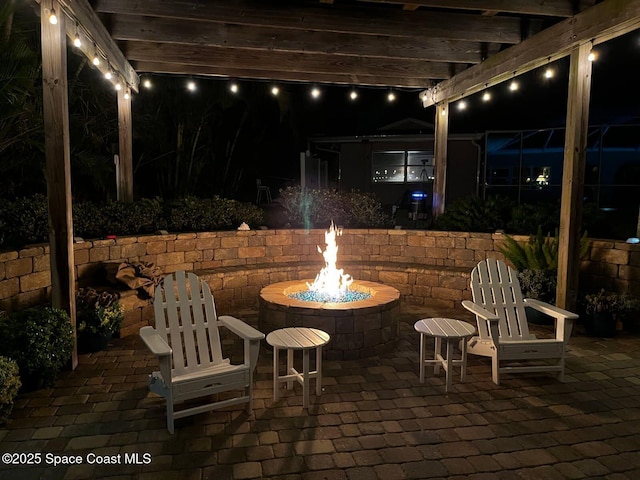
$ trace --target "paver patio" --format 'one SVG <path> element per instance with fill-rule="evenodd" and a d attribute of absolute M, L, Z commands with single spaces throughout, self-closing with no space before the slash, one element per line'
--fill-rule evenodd
<path fill-rule="evenodd" d="M 451 393 L 444 393 L 444 374 L 435 377 L 430 370 L 423 385 L 419 381 L 417 356 L 419 337 L 412 325 L 419 318 L 445 315 L 472 321 L 468 314 L 403 305 L 400 340 L 394 353 L 356 361 L 324 361 L 323 395 L 313 399 L 308 415 L 302 409 L 302 389 L 284 393 L 277 405 L 272 402 L 272 355 L 264 342 L 257 370 L 253 420 L 239 407 L 178 420 L 175 435 L 167 433 L 164 400 L 147 392 L 146 377 L 156 364 L 137 336 L 114 340 L 106 351 L 81 357 L 77 371 L 63 373 L 55 387 L 19 396 L 10 423 L 0 430 L 0 452 L 42 452 L 42 464 L 18 468 L 0 464 L 0 479 L 66 478 L 203 479 L 221 480 L 226 478 L 347 479 L 457 478 L 464 479 L 578 479 L 582 478 L 639 479 L 640 475 L 640 336 L 625 333 L 614 339 L 588 338 L 579 326 L 570 342 L 565 384 L 548 375 L 504 375 L 501 387 L 492 384 L 489 359 L 470 356 L 466 382 L 455 379 Z M 45 453 L 62 456 L 81 455 L 84 464 L 71 466 L 45 466 Z M 88 454 L 120 456 L 117 465 L 91 465 L 86 462 Z M 255 325 L 258 313 L 248 310 L 238 314 Z M 138 464 L 125 464 L 124 454 L 139 453 Z M 534 327 L 535 332 L 551 334 L 551 327 Z"/>

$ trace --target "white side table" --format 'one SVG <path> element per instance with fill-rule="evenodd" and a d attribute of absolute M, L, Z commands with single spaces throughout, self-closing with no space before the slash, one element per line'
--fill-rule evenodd
<path fill-rule="evenodd" d="M 420 382 L 424 383 L 426 365 L 430 364 L 434 364 L 434 373 L 438 375 L 441 365 L 446 373 L 446 385 L 445 390 L 448 392 L 452 384 L 450 373 L 454 365 L 461 365 L 461 380 L 465 380 L 467 357 L 467 346 L 466 339 L 472 336 L 476 333 L 476 328 L 468 323 L 453 319 L 447 318 L 428 318 L 417 321 L 414 325 L 414 329 L 420 333 Z M 435 346 L 433 359 L 426 359 L 426 336 L 430 336 L 435 338 Z M 462 343 L 462 353 L 460 359 L 454 359 L 453 349 L 456 343 Z M 445 339 L 447 344 L 446 359 L 441 355 L 442 339 Z"/>
<path fill-rule="evenodd" d="M 268 334 L 266 338 L 267 343 L 273 347 L 274 358 L 273 381 L 273 388 L 274 402 L 279 401 L 279 383 L 286 382 L 288 390 L 292 388 L 293 379 L 303 386 L 303 408 L 309 408 L 309 383 L 312 378 L 316 378 L 316 395 L 320 396 L 322 376 L 321 370 L 322 362 L 322 347 L 329 342 L 330 336 L 322 330 L 303 327 L 291 327 L 276 330 Z M 282 348 L 287 350 L 287 369 L 285 375 L 279 375 L 279 352 Z M 293 367 L 293 356 L 294 350 L 302 350 L 303 358 L 303 365 L 302 374 Z M 316 349 L 316 370 L 309 372 L 309 354 L 312 349 Z"/>

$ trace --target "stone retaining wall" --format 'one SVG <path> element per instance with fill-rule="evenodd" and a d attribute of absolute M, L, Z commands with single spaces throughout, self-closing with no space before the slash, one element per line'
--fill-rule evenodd
<path fill-rule="evenodd" d="M 257 230 L 250 231 L 212 232 L 124 237 L 111 240 L 94 240 L 74 245 L 76 274 L 79 284 L 93 284 L 104 262 L 141 261 L 154 263 L 166 273 L 182 269 L 196 271 L 206 277 L 216 295 L 217 304 L 221 313 L 232 313 L 231 309 L 238 304 L 256 302 L 261 287 L 274 282 L 313 277 L 321 265 L 321 258 L 316 246 L 324 246 L 324 230 Z M 461 300 L 468 297 L 468 273 L 477 262 L 489 256 L 502 258 L 496 248 L 504 236 L 497 234 L 404 230 L 354 229 L 344 231 L 339 240 L 339 265 L 356 278 L 389 284 L 400 290 L 403 300 L 415 303 L 429 302 L 435 305 L 458 306 Z M 49 245 L 33 245 L 20 250 L 0 253 L 0 309 L 11 311 L 46 302 L 50 294 Z M 640 246 L 605 240 L 593 240 L 589 258 L 582 262 L 581 283 L 640 296 Z M 124 295 L 123 300 L 127 314 L 122 335 L 132 333 L 153 317 L 148 301 L 138 299 L 131 292 Z M 515 237 L 524 241 L 527 237 Z"/>

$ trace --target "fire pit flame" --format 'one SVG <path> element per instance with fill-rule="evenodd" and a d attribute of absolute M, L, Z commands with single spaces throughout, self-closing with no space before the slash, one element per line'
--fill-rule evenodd
<path fill-rule="evenodd" d="M 338 248 L 336 241 L 336 236 L 342 235 L 342 230 L 336 230 L 332 220 L 329 230 L 325 234 L 326 250 L 323 252 L 319 245 L 318 252 L 322 254 L 325 261 L 325 265 L 317 275 L 313 283 L 307 283 L 310 291 L 320 295 L 335 298 L 345 296 L 353 280 L 351 276 L 344 273 L 343 269 L 338 269 L 336 264 Z"/>

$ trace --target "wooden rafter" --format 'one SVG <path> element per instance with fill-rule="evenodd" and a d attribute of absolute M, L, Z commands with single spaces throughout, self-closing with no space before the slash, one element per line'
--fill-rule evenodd
<path fill-rule="evenodd" d="M 313 31 L 404 37 L 420 36 L 444 39 L 515 44 L 521 40 L 519 18 L 501 16 L 489 17 L 463 13 L 408 11 L 370 7 L 366 9 L 338 6 L 279 6 L 264 2 L 237 1 L 230 4 L 223 2 L 202 2 L 194 0 L 138 0 L 134 2 L 129 0 L 95 0 L 95 12 L 122 15 L 139 15 L 230 24 Z"/>
<path fill-rule="evenodd" d="M 468 69 L 422 93 L 423 105 L 427 107 L 445 100 L 453 101 L 478 92 L 489 86 L 495 85 L 513 77 L 514 73 L 521 74 L 568 55 L 577 46 L 592 41 L 597 44 L 626 33 L 640 27 L 640 2 L 624 0 L 606 0 L 577 15 L 550 27 L 530 38 L 490 57 L 485 61 Z"/>
<path fill-rule="evenodd" d="M 481 58 L 480 44 L 476 42 L 435 39 L 424 37 L 409 37 L 367 36 L 352 34 L 309 31 L 302 35 L 296 30 L 257 26 L 218 24 L 212 26 L 211 22 L 179 20 L 135 15 L 118 15 L 113 18 L 110 25 L 110 31 L 113 38 L 118 41 L 138 41 L 233 48 L 255 50 L 267 52 L 316 53 L 350 56 L 433 61 L 472 64 L 479 63 Z"/>
<path fill-rule="evenodd" d="M 501 12 L 516 14 L 563 17 L 569 17 L 574 15 L 572 2 L 568 0 L 550 0 L 542 1 L 520 0 L 484 0 L 480 1 L 476 0 L 409 0 L 413 6 L 467 10 L 473 10 Z M 400 0 L 361 0 L 372 3 L 406 4 L 406 1 Z"/>

